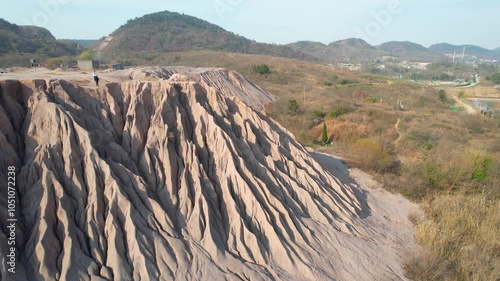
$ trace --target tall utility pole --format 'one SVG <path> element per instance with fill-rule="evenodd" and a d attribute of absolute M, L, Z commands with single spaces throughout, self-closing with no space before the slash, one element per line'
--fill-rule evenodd
<path fill-rule="evenodd" d="M 454 50 L 453 59 L 453 63 L 455 63 L 456 52 Z"/>
<path fill-rule="evenodd" d="M 304 88 L 303 92 L 304 102 L 304 112 L 306 108 L 306 98 L 305 89 L 305 85 Z"/>
<path fill-rule="evenodd" d="M 462 60 L 464 60 L 465 56 L 465 52 L 466 48 L 464 45 L 463 51 Z"/>

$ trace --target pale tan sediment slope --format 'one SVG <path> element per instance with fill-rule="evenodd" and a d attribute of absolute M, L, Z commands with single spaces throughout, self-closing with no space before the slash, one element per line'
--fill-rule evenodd
<path fill-rule="evenodd" d="M 359 186 L 344 173 L 342 166 L 329 156 L 309 153 L 283 128 L 258 110 L 273 97 L 237 73 L 221 69 L 143 68 L 101 74 L 101 87 L 94 87 L 86 73 L 57 73 L 40 71 L 36 74 L 10 73 L 0 75 L 0 185 L 2 202 L 0 206 L 1 241 L 5 241 L 6 208 L 4 204 L 7 166 L 16 165 L 20 206 L 17 239 L 20 256 L 16 275 L 8 275 L 5 264 L 6 242 L 0 245 L 2 279 L 33 280 L 397 280 L 405 279 L 401 257 L 414 243 L 406 212 L 411 204 L 399 197 Z"/>

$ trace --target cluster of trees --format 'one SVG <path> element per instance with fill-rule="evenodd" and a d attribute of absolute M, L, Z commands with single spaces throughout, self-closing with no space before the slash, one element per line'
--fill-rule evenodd
<path fill-rule="evenodd" d="M 70 61 L 81 60 L 93 60 L 92 55 L 90 51 L 84 51 L 77 57 L 71 56 L 57 57 L 53 57 L 49 58 L 44 61 L 44 66 L 47 68 L 51 69 L 55 69 L 59 67 L 64 67 L 64 65 L 67 65 Z"/>
<path fill-rule="evenodd" d="M 500 84 L 500 72 L 498 72 L 491 75 L 492 76 L 487 77 L 487 79 L 495 83 L 496 84 Z"/>
<path fill-rule="evenodd" d="M 413 73 L 410 75 L 410 79 L 413 80 L 417 81 L 420 80 L 431 80 L 448 81 L 452 81 L 456 80 L 456 77 L 448 74 L 446 73 L 435 74 L 429 73 Z"/>

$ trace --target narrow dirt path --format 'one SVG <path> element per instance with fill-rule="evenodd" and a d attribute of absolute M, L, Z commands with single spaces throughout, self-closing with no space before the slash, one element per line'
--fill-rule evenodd
<path fill-rule="evenodd" d="M 399 117 L 395 125 L 395 129 L 398 134 L 398 137 L 396 141 L 395 140 L 395 144 L 400 143 L 398 142 L 402 139 L 402 135 L 399 129 L 399 125 L 401 120 Z"/>
<path fill-rule="evenodd" d="M 451 94 L 452 98 L 459 104 L 465 108 L 468 114 L 477 114 L 478 112 L 478 110 L 469 104 L 466 103 L 456 96 L 457 95 Z"/>

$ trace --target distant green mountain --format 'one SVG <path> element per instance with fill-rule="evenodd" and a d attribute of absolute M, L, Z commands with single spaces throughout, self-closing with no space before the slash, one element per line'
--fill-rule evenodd
<path fill-rule="evenodd" d="M 441 61 L 446 59 L 442 54 L 436 53 L 418 44 L 410 42 L 398 42 L 394 41 L 385 43 L 378 46 L 373 46 L 361 39 L 351 38 L 333 42 L 327 45 L 318 42 L 304 41 L 288 44 L 288 46 L 314 56 L 323 62 L 332 63 L 341 61 L 350 62 L 364 62 L 385 56 L 397 57 L 404 60 L 415 61 Z"/>
<path fill-rule="evenodd" d="M 340 50 L 340 57 L 347 57 L 353 59 L 357 59 L 363 61 L 368 61 L 381 56 L 388 55 L 361 39 L 353 38 L 342 40 L 333 42 L 328 45 L 330 48 L 334 48 Z"/>
<path fill-rule="evenodd" d="M 340 62 L 338 61 L 358 62 L 371 60 L 388 54 L 377 49 L 361 39 L 350 38 L 350 39 L 341 40 L 325 45 L 318 42 L 304 41 L 293 43 L 286 45 L 316 57 L 322 62 L 331 63 Z"/>
<path fill-rule="evenodd" d="M 403 60 L 436 62 L 448 60 L 442 53 L 411 42 L 388 42 L 375 47 L 362 40 L 353 38 L 334 42 L 327 45 L 318 42 L 302 41 L 285 45 L 266 44 L 257 42 L 235 34 L 209 22 L 190 16 L 173 12 L 163 11 L 130 20 L 108 36 L 101 39 L 93 48 L 100 58 L 106 60 L 123 60 L 145 62 L 153 62 L 156 56 L 168 52 L 199 51 L 215 51 L 260 54 L 328 63 L 343 62 L 363 62 L 386 56 L 398 57 Z"/>
<path fill-rule="evenodd" d="M 445 60 L 446 58 L 441 54 L 434 52 L 423 46 L 418 44 L 406 41 L 401 42 L 399 41 L 392 41 L 376 46 L 378 50 L 384 51 L 390 54 L 390 56 L 393 56 L 416 61 L 427 61 L 432 62 Z"/>
<path fill-rule="evenodd" d="M 454 45 L 446 43 L 441 43 L 439 44 L 434 44 L 428 48 L 432 51 L 441 54 L 451 54 L 456 53 L 458 57 L 463 54 L 464 48 L 467 55 L 471 55 L 475 56 L 479 58 L 488 59 L 500 59 L 500 48 L 493 50 L 489 50 L 478 46 L 472 45 Z"/>
<path fill-rule="evenodd" d="M 20 26 L 13 24 L 0 18 L 0 67 L 19 66 L 28 66 L 30 58 L 34 58 L 41 62 L 48 58 L 53 57 L 76 55 L 78 51 L 76 43 L 66 43 L 57 41 L 53 35 L 48 30 L 44 28 L 33 26 Z"/>
<path fill-rule="evenodd" d="M 187 51 L 199 51 L 203 50 L 259 54 L 311 60 L 315 58 L 304 53 L 285 46 L 260 43 L 235 34 L 215 25 L 200 19 L 190 16 L 173 12 L 163 11 L 130 20 L 107 37 L 103 38 L 94 49 L 103 59 L 114 59 L 134 57 L 139 54 L 172 52 Z"/>
<path fill-rule="evenodd" d="M 331 63 L 335 62 L 335 55 L 332 51 L 328 46 L 324 44 L 319 42 L 307 41 L 301 41 L 285 45 L 293 49 L 307 54 L 313 57 L 322 62 Z"/>
<path fill-rule="evenodd" d="M 215 51 L 266 55 L 326 63 L 347 62 L 364 62 L 385 56 L 391 56 L 410 61 L 420 61 L 439 62 L 447 59 L 443 54 L 456 52 L 460 53 L 464 46 L 457 46 L 445 43 L 433 45 L 429 48 L 410 42 L 387 42 L 375 47 L 360 39 L 352 38 L 333 42 L 327 45 L 318 42 L 304 41 L 283 45 L 259 43 L 228 31 L 218 26 L 194 17 L 173 12 L 163 11 L 130 20 L 115 31 L 109 35 L 97 40 L 64 39 L 58 40 L 46 29 L 33 26 L 19 26 L 0 19 L 0 67 L 15 66 L 27 66 L 30 58 L 35 58 L 42 62 L 49 57 L 73 56 L 77 55 L 87 48 L 91 48 L 95 53 L 95 58 L 107 61 L 122 61 L 130 63 L 154 63 L 156 57 L 169 52 L 198 51 Z M 500 59 L 500 49 L 490 50 L 471 45 L 465 45 L 467 54 L 475 55 L 480 58 L 495 59 Z"/>

